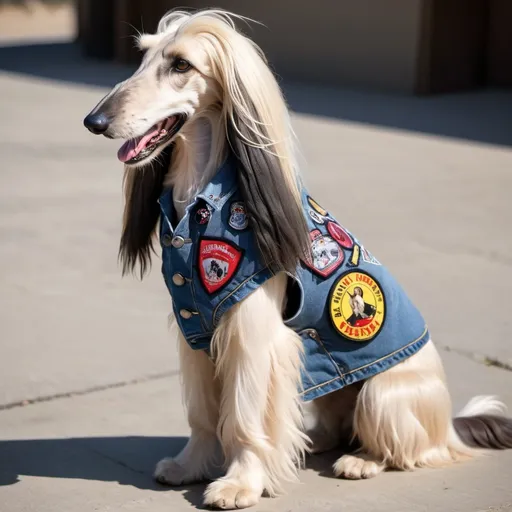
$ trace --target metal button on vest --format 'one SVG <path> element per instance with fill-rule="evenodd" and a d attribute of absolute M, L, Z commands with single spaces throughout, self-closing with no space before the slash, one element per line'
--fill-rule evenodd
<path fill-rule="evenodd" d="M 192 316 L 193 314 L 194 313 L 186 309 L 181 309 L 180 312 L 180 316 L 184 319 L 190 319 Z"/>
<path fill-rule="evenodd" d="M 182 286 L 184 285 L 186 281 L 184 277 L 179 273 L 175 273 L 172 278 L 173 282 L 176 286 Z"/>
<path fill-rule="evenodd" d="M 162 238 L 162 243 L 165 247 L 169 247 L 171 245 L 172 241 L 172 237 L 168 234 L 164 234 Z"/>
<path fill-rule="evenodd" d="M 174 248 L 180 248 L 184 245 L 185 241 L 183 237 L 179 236 L 175 236 L 172 240 L 172 244 Z"/>

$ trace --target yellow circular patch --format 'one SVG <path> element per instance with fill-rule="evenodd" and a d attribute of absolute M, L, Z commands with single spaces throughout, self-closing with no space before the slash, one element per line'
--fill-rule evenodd
<path fill-rule="evenodd" d="M 385 300 L 384 295 L 378 283 L 369 274 L 359 271 L 350 271 L 341 276 L 332 287 L 329 299 L 329 309 L 331 320 L 336 330 L 342 335 L 350 340 L 363 342 L 371 340 L 380 332 L 384 323 L 385 315 Z"/>

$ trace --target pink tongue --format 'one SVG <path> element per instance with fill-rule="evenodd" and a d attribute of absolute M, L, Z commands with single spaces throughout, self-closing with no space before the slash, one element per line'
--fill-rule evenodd
<path fill-rule="evenodd" d="M 147 132 L 143 136 L 128 140 L 122 145 L 118 152 L 118 159 L 122 162 L 126 162 L 132 159 L 136 156 L 145 148 L 147 144 L 151 139 L 159 134 L 162 128 L 163 123 L 159 123 L 159 124 L 152 128 Z"/>
<path fill-rule="evenodd" d="M 130 139 L 123 144 L 118 151 L 118 158 L 121 162 L 125 162 L 133 158 L 137 154 L 136 149 L 137 142 L 141 139 Z"/>

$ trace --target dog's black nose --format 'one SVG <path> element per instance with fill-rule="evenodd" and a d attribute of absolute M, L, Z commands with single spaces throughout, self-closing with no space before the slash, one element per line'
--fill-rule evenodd
<path fill-rule="evenodd" d="M 110 124 L 110 120 L 106 114 L 102 113 L 94 113 L 88 115 L 84 120 L 84 126 L 91 132 L 95 134 L 102 134 L 106 132 Z"/>

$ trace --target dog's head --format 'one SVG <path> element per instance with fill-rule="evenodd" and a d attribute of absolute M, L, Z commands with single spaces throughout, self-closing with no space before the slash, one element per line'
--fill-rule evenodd
<path fill-rule="evenodd" d="M 121 250 L 125 270 L 132 269 L 139 259 L 143 271 L 150 258 L 151 238 L 160 213 L 156 203 L 168 165 L 159 155 L 186 132 L 185 127 L 197 118 L 216 112 L 217 129 L 227 141 L 238 160 L 239 184 L 245 199 L 249 220 L 252 224 L 264 259 L 278 268 L 293 271 L 299 258 L 306 254 L 309 239 L 301 206 L 293 137 L 287 108 L 276 80 L 259 48 L 236 29 L 234 20 L 238 17 L 220 10 L 207 10 L 194 13 L 174 11 L 163 17 L 155 34 L 141 35 L 138 40 L 139 47 L 145 52 L 140 67 L 130 78 L 115 87 L 83 121 L 91 132 L 109 137 L 126 139 L 117 156 L 126 165 L 127 175 L 125 220 Z M 142 172 L 139 168 L 150 164 L 153 172 Z"/>
<path fill-rule="evenodd" d="M 186 122 L 198 113 L 222 102 L 220 82 L 212 65 L 216 57 L 212 43 L 207 41 L 204 23 L 193 23 L 190 14 L 178 11 L 169 14 L 162 19 L 156 34 L 141 34 L 136 43 L 143 53 L 141 64 L 134 74 L 107 94 L 85 119 L 84 124 L 93 133 L 126 140 L 118 152 L 119 159 L 128 166 L 142 167 L 152 161 L 172 142 Z M 209 17 L 210 32 L 222 25 L 216 17 Z"/>

